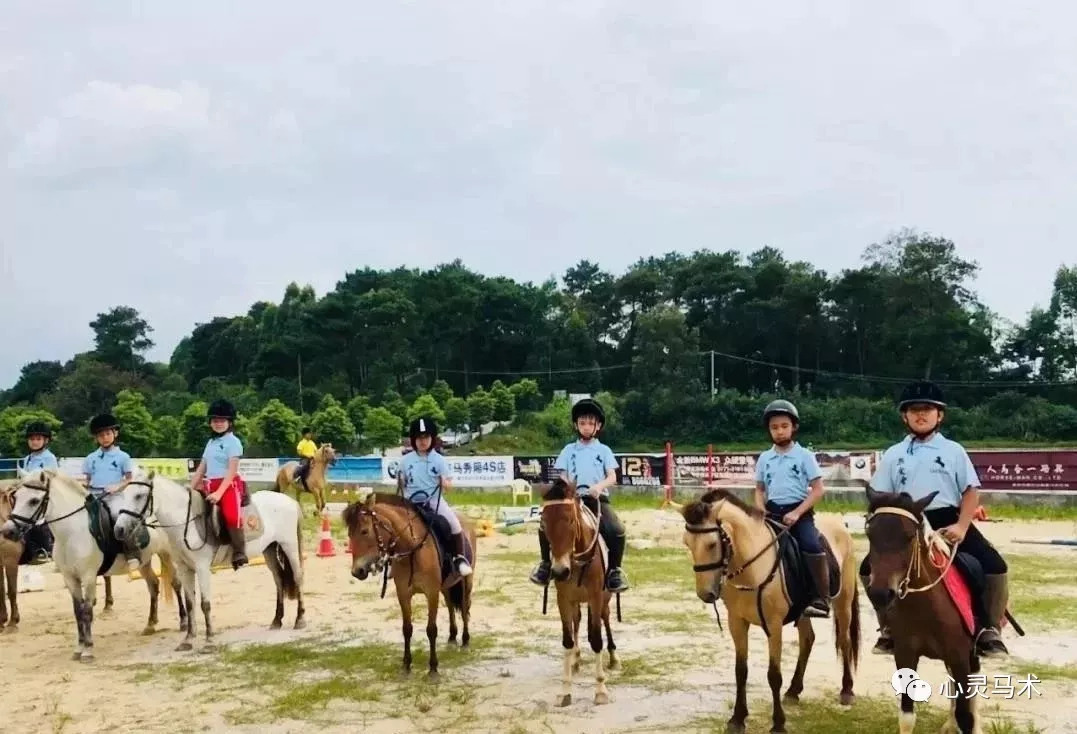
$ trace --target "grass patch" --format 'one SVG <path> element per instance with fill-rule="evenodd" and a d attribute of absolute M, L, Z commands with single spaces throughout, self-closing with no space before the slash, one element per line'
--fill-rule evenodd
<path fill-rule="evenodd" d="M 1015 682 L 1022 681 L 1027 676 L 1032 676 L 1041 681 L 1045 680 L 1064 681 L 1077 681 L 1077 666 L 1072 665 L 1064 666 L 1053 665 L 1037 661 L 1021 660 L 1013 660 L 1008 667 L 1021 672 L 1011 678 L 1010 681 L 1016 688 L 1025 684 Z"/>

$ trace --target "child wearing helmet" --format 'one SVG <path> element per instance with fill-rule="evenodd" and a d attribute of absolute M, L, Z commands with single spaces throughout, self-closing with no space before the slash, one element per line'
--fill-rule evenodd
<path fill-rule="evenodd" d="M 1009 654 L 1000 634 L 1000 625 L 1008 604 L 1007 564 L 998 551 L 980 532 L 973 523 L 979 500 L 980 481 L 968 454 L 962 445 L 943 436 L 940 431 L 946 405 L 941 387 L 929 381 L 916 381 L 904 387 L 898 402 L 898 408 L 909 435 L 885 451 L 870 485 L 877 492 L 906 493 L 914 500 L 933 499 L 925 506 L 924 517 L 928 524 L 956 546 L 954 565 L 965 571 L 964 577 L 969 581 L 974 615 L 979 629 L 975 651 L 981 657 L 1001 657 Z M 894 647 L 883 609 L 875 606 L 881 634 L 873 650 L 877 654 L 892 654 Z M 963 553 L 977 559 L 982 569 L 985 587 L 977 589 L 981 574 L 968 568 Z M 861 582 L 867 589 L 872 575 L 869 560 L 866 555 L 860 567 Z"/>
<path fill-rule="evenodd" d="M 616 484 L 617 461 L 609 447 L 596 438 L 605 421 L 604 409 L 597 401 L 585 397 L 572 406 L 571 416 L 578 438 L 567 444 L 561 451 L 554 464 L 563 480 L 575 482 L 578 490 L 588 490 L 582 501 L 599 517 L 599 531 L 609 550 L 609 568 L 605 584 L 610 592 L 619 593 L 629 589 L 628 581 L 621 567 L 626 543 L 625 528 L 610 504 L 609 487 Z M 540 562 L 533 570 L 529 580 L 538 585 L 547 585 L 551 570 L 550 546 L 541 523 L 538 532 L 541 558 Z"/>
<path fill-rule="evenodd" d="M 465 557 L 463 531 L 459 518 L 444 498 L 443 492 L 451 487 L 448 464 L 441 454 L 433 450 L 438 435 L 436 422 L 428 416 L 422 416 L 412 421 L 409 426 L 409 437 L 413 450 L 402 457 L 397 478 L 399 493 L 406 499 L 416 504 L 422 504 L 442 518 L 450 528 L 453 555 L 452 563 L 459 576 L 469 576 L 473 570 Z"/>
<path fill-rule="evenodd" d="M 83 466 L 83 482 L 93 496 L 103 501 L 107 501 L 107 496 L 116 491 L 123 485 L 124 481 L 132 478 L 134 466 L 130 455 L 121 449 L 117 443 L 120 425 L 113 415 L 106 413 L 92 417 L 88 429 L 100 447 L 84 458 Z M 137 571 L 141 565 L 141 552 L 131 545 L 134 539 L 130 537 L 124 545 L 124 552 L 130 571 Z"/>
<path fill-rule="evenodd" d="M 37 470 L 48 469 L 56 471 L 59 467 L 57 459 L 48 447 L 52 437 L 52 430 L 44 422 L 36 421 L 26 425 L 25 436 L 30 453 L 19 462 L 19 468 L 26 473 Z M 54 539 L 51 531 L 46 524 L 34 525 L 24 538 L 25 543 L 23 557 L 29 565 L 38 565 L 50 561 Z"/>
<path fill-rule="evenodd" d="M 814 594 L 804 611 L 805 617 L 829 618 L 829 574 L 826 557 L 814 521 L 814 506 L 824 494 L 821 469 L 813 453 L 801 446 L 795 439 L 799 424 L 799 412 L 792 402 L 779 399 L 768 404 L 763 413 L 763 421 L 772 441 L 772 447 L 761 454 L 756 463 L 755 505 L 788 527 L 789 534 L 795 538 L 813 580 Z"/>
<path fill-rule="evenodd" d="M 305 480 L 310 469 L 312 460 L 316 453 L 317 448 L 313 440 L 313 433 L 311 427 L 304 427 L 302 430 L 302 438 L 297 444 L 296 449 L 297 453 L 300 457 L 300 462 L 295 472 L 295 480 L 299 481 L 305 490 L 310 491 Z"/>
<path fill-rule="evenodd" d="M 207 502 L 218 505 L 231 542 L 233 570 L 237 570 L 248 563 L 245 534 L 243 527 L 241 506 L 246 484 L 238 472 L 239 460 L 243 453 L 243 445 L 233 432 L 236 415 L 236 408 L 226 400 L 220 399 L 213 402 L 207 410 L 207 418 L 213 437 L 208 440 L 200 462 L 191 480 L 191 490 L 202 492 Z"/>

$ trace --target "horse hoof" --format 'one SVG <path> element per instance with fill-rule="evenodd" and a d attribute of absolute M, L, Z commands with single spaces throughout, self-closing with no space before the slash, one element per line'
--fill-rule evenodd
<path fill-rule="evenodd" d="M 192 651 L 193 647 L 192 643 L 185 641 L 178 645 L 175 649 L 175 651 L 179 652 L 183 652 Z"/>
<path fill-rule="evenodd" d="M 579 662 L 575 662 L 572 667 L 572 671 L 574 675 L 575 674 L 579 673 L 580 669 L 580 664 Z"/>
<path fill-rule="evenodd" d="M 787 704 L 798 704 L 800 701 L 799 694 L 786 693 L 783 697 L 783 702 Z"/>
<path fill-rule="evenodd" d="M 80 651 L 75 651 L 72 655 L 71 660 L 75 661 L 79 661 L 80 660 L 82 656 L 82 652 Z"/>
<path fill-rule="evenodd" d="M 147 626 L 141 633 L 142 636 L 153 636 L 156 632 L 155 628 L 151 626 Z"/>
<path fill-rule="evenodd" d="M 269 630 L 278 630 L 282 628 L 282 620 L 274 620 L 271 624 Z"/>
<path fill-rule="evenodd" d="M 200 651 L 200 653 L 205 654 L 212 654 L 217 652 L 218 648 L 216 644 L 212 643 L 207 643 Z"/>
<path fill-rule="evenodd" d="M 847 706 L 852 705 L 856 694 L 850 691 L 848 692 L 842 692 L 840 695 L 840 704 Z"/>
<path fill-rule="evenodd" d="M 430 670 L 427 677 L 429 681 L 436 681 L 440 680 L 440 673 L 436 670 Z"/>
<path fill-rule="evenodd" d="M 451 637 L 447 640 L 446 644 L 451 645 L 457 645 L 458 643 L 457 639 L 455 637 Z"/>
<path fill-rule="evenodd" d="M 605 705 L 609 703 L 609 697 L 608 693 L 599 692 L 595 694 L 594 699 L 594 705 Z"/>
<path fill-rule="evenodd" d="M 560 707 L 566 707 L 572 704 L 572 698 L 571 694 L 564 694 L 560 699 L 557 705 Z"/>
<path fill-rule="evenodd" d="M 298 630 L 306 628 L 306 620 L 301 618 L 296 620 L 294 625 L 294 629 Z"/>
<path fill-rule="evenodd" d="M 93 652 L 85 652 L 81 654 L 80 661 L 84 663 L 91 663 L 95 661 L 95 657 Z"/>
<path fill-rule="evenodd" d="M 731 721 L 727 723 L 726 730 L 726 734 L 744 734 L 746 730 L 744 724 L 742 723 Z"/>

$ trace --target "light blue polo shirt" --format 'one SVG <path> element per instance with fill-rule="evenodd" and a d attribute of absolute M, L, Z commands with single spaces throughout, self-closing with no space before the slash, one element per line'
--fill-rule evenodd
<path fill-rule="evenodd" d="M 798 442 L 794 442 L 787 451 L 781 452 L 773 446 L 761 454 L 756 463 L 756 481 L 764 483 L 766 500 L 782 506 L 801 502 L 808 496 L 810 483 L 822 476 L 821 469 L 813 453 L 801 446 Z"/>
<path fill-rule="evenodd" d="M 440 493 L 440 477 L 449 477 L 450 471 L 446 461 L 440 453 L 431 450 L 424 456 L 420 456 L 418 451 L 411 451 L 403 456 L 400 464 L 399 471 L 404 478 L 404 485 L 403 494 L 406 499 L 420 502 L 437 501 Z"/>
<path fill-rule="evenodd" d="M 243 456 L 243 447 L 241 441 L 230 431 L 220 436 L 215 436 L 208 441 L 204 450 L 202 458 L 206 463 L 206 471 L 205 478 L 210 479 L 220 479 L 226 475 L 230 459 Z"/>
<path fill-rule="evenodd" d="M 126 474 L 133 472 L 134 466 L 130 456 L 123 450 L 114 445 L 106 451 L 99 449 L 88 455 L 83 461 L 83 473 L 87 475 L 90 489 L 97 494 L 107 487 L 118 483 L 124 480 Z"/>
<path fill-rule="evenodd" d="M 42 450 L 28 454 L 21 462 L 21 468 L 26 472 L 43 469 L 51 469 L 58 470 L 58 461 L 54 454 L 47 448 L 42 449 Z"/>
<path fill-rule="evenodd" d="M 969 487 L 980 487 L 980 481 L 971 460 L 963 446 L 936 432 L 927 442 L 916 441 L 911 435 L 885 451 L 871 483 L 874 490 L 882 492 L 905 492 L 918 501 L 934 491 L 940 492 L 925 509 L 929 510 L 960 506 L 962 497 Z"/>
<path fill-rule="evenodd" d="M 565 473 L 579 487 L 590 487 L 605 478 L 609 469 L 617 469 L 618 463 L 611 449 L 595 438 L 585 443 L 579 440 L 573 441 L 564 447 L 555 461 L 554 468 Z M 608 488 L 604 488 L 600 494 L 609 496 Z"/>

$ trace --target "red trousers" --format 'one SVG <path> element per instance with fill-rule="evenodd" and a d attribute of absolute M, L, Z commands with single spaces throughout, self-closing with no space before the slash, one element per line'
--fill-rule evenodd
<path fill-rule="evenodd" d="M 237 475 L 222 496 L 219 503 L 226 526 L 237 529 L 242 528 L 241 509 L 242 492 L 245 491 L 245 481 Z M 223 478 L 216 478 L 203 481 L 203 493 L 207 495 L 214 492 L 219 488 Z"/>

